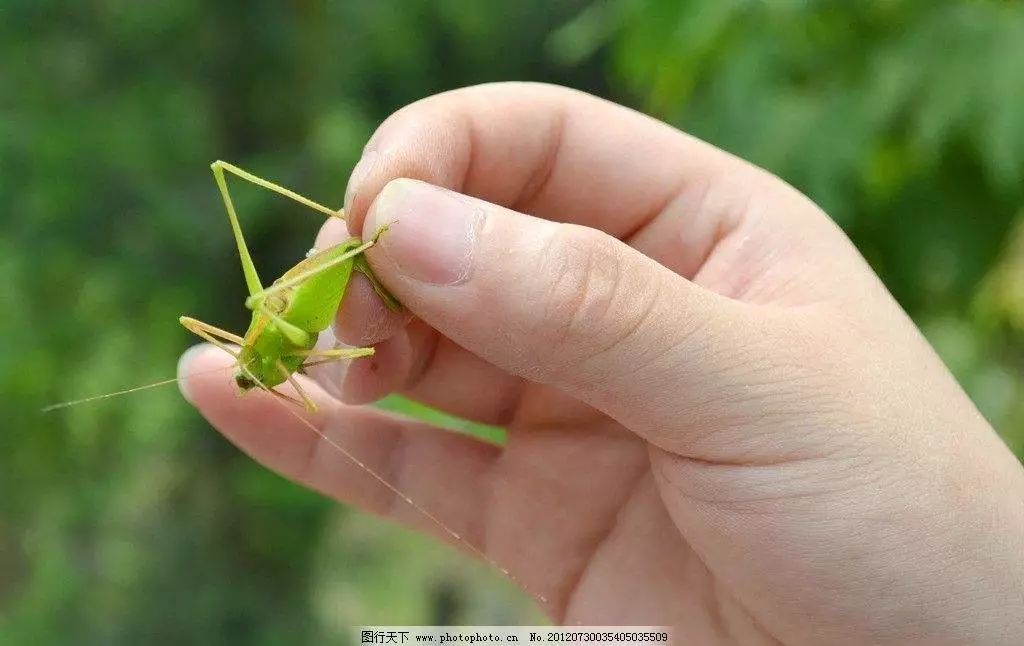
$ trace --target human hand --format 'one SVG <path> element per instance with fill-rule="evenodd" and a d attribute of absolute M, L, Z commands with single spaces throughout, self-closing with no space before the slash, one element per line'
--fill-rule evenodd
<path fill-rule="evenodd" d="M 671 625 L 692 643 L 1018 643 L 1024 627 L 1024 472 L 843 234 L 821 211 L 782 180 L 636 112 L 566 89 L 528 84 L 498 84 L 445 93 L 406 107 L 379 127 L 353 176 L 345 203 L 350 227 L 366 238 L 382 223 L 395 222 L 367 258 L 380 279 L 417 317 L 409 321 L 384 309 L 361 278 L 349 289 L 336 327 L 338 337 L 352 344 L 377 343 L 378 355 L 323 377 L 316 424 L 518 578 L 556 622 Z M 188 397 L 216 427 L 258 461 L 318 491 L 437 534 L 437 528 L 260 392 L 239 399 L 229 378 L 205 371 L 230 359 L 207 351 L 190 355 Z M 394 391 L 459 416 L 508 428 L 503 449 L 358 405 Z M 317 246 L 346 236 L 329 223 Z"/>

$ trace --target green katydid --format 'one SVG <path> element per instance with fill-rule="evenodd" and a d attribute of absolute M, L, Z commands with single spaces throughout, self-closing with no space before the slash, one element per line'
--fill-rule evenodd
<path fill-rule="evenodd" d="M 344 214 L 219 159 L 210 165 L 221 194 L 236 243 L 249 295 L 244 304 L 252 311 L 251 323 L 242 337 L 186 315 L 178 320 L 187 329 L 236 358 L 234 382 L 243 391 L 259 388 L 282 400 L 301 405 L 311 412 L 317 408 L 294 375 L 308 367 L 327 362 L 373 355 L 373 348 L 315 349 L 318 334 L 330 325 L 346 291 L 353 271 L 363 273 L 389 310 L 397 310 L 401 305 L 380 283 L 368 265 L 363 254 L 385 233 L 386 227 L 379 228 L 368 242 L 353 236 L 341 244 L 313 252 L 286 272 L 269 287 L 264 288 L 249 252 L 227 185 L 226 172 L 293 200 L 328 217 L 344 219 Z M 434 524 L 446 535 L 529 591 L 515 576 L 376 471 L 289 406 L 287 410 L 311 431 L 344 455 L 371 477 Z M 46 406 L 44 412 L 177 382 L 179 377 L 112 393 Z M 300 397 L 300 401 L 274 388 L 288 382 Z M 548 604 L 545 596 L 530 592 L 543 605 Z"/>
<path fill-rule="evenodd" d="M 345 293 L 353 271 L 363 273 L 389 310 L 398 310 L 400 305 L 379 282 L 366 262 L 363 252 L 375 244 L 387 227 L 380 228 L 370 241 L 364 242 L 356 237 L 318 252 L 314 251 L 284 274 L 268 288 L 264 289 L 248 249 L 227 185 L 226 172 L 295 201 L 330 218 L 344 219 L 343 211 L 331 209 L 295 192 L 219 159 L 210 165 L 221 195 L 237 247 L 249 295 L 244 304 L 253 312 L 249 328 L 243 337 L 190 317 L 181 316 L 178 321 L 187 329 L 236 358 L 235 384 L 243 391 L 260 388 L 279 398 L 303 405 L 312 412 L 316 406 L 294 377 L 294 373 L 317 364 L 372 355 L 373 348 L 356 348 L 314 349 L 318 335 L 330 325 Z M 46 412 L 173 383 L 180 379 L 172 378 L 111 393 L 53 404 L 41 409 Z M 287 381 L 301 397 L 301 402 L 278 391 L 274 387 Z M 237 351 L 225 342 L 238 346 Z"/>
<path fill-rule="evenodd" d="M 340 213 L 226 162 L 217 160 L 211 167 L 225 207 L 238 250 L 249 295 L 244 304 L 254 313 L 247 332 L 241 337 L 190 317 L 182 316 L 179 320 L 185 328 L 234 356 L 237 362 L 236 383 L 243 391 L 258 387 L 280 397 L 291 399 L 273 388 L 287 381 L 299 395 L 307 410 L 315 410 L 315 405 L 292 375 L 311 365 L 334 360 L 367 356 L 373 353 L 373 348 L 360 348 L 319 350 L 314 348 L 319 333 L 329 326 L 342 300 L 353 271 L 357 271 L 366 276 L 377 293 L 389 308 L 397 309 L 400 305 L 379 283 L 362 254 L 385 232 L 382 227 L 369 242 L 353 237 L 340 244 L 312 254 L 283 274 L 271 287 L 264 289 L 252 260 L 227 186 L 225 171 L 267 189 L 292 199 L 329 217 L 344 218 Z M 237 351 L 226 345 L 224 340 L 240 347 Z"/>

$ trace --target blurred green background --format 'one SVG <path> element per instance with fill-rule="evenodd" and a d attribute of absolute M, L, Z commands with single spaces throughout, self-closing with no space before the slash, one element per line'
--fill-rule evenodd
<path fill-rule="evenodd" d="M 231 643 L 347 643 L 349 624 L 459 622 L 493 624 L 536 620 L 529 603 L 496 575 L 440 546 L 316 496 L 264 470 L 226 443 L 180 400 L 173 386 L 41 417 L 39 406 L 172 376 L 178 353 L 193 342 L 175 321 L 184 312 L 236 330 L 245 328 L 244 282 L 207 163 L 220 157 L 330 204 L 341 204 L 348 171 L 377 123 L 407 102 L 450 88 L 484 81 L 526 79 L 563 83 L 632 105 L 769 168 L 813 197 L 844 227 L 1017 455 L 1024 455 L 1024 8 L 1022 2 L 866 2 L 658 0 L 468 2 L 463 0 L 161 2 L 0 0 L 0 339 L 0 642 L 44 644 Z M 319 223 L 257 190 L 234 184 L 248 238 L 264 275 L 277 274 L 303 256 Z"/>

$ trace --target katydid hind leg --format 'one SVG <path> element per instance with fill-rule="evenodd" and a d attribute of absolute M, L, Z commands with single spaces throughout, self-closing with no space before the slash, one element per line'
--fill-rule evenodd
<path fill-rule="evenodd" d="M 228 172 L 246 181 L 290 199 L 324 215 L 344 220 L 344 216 L 341 211 L 332 209 L 280 185 L 260 177 L 225 161 L 219 160 L 213 163 L 212 167 Z"/>
<path fill-rule="evenodd" d="M 342 214 L 286 188 L 257 176 L 229 163 L 219 160 L 210 165 L 223 201 L 236 242 L 248 290 L 250 296 L 262 291 L 262 285 L 244 237 L 234 204 L 227 185 L 225 171 L 256 185 L 291 199 L 305 206 L 328 216 L 344 219 Z"/>
<path fill-rule="evenodd" d="M 224 173 L 224 165 L 220 162 L 214 162 L 211 167 L 227 213 L 229 221 L 236 243 L 249 295 L 262 291 L 263 287 L 247 246 L 235 208 L 228 189 Z"/>

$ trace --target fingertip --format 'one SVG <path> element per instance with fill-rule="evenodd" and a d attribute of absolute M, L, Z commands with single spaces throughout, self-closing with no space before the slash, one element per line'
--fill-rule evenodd
<path fill-rule="evenodd" d="M 179 389 L 184 399 L 191 404 L 196 405 L 196 397 L 202 390 L 203 386 L 208 384 L 211 379 L 222 379 L 224 376 L 212 374 L 219 368 L 228 369 L 233 363 L 233 358 L 209 343 L 201 343 L 188 348 L 179 358 L 176 371 Z"/>
<path fill-rule="evenodd" d="M 189 391 L 188 376 L 191 372 L 189 368 L 196 355 L 202 351 L 202 343 L 188 348 L 180 357 L 177 363 L 176 374 L 179 380 L 178 383 L 179 390 L 183 398 L 192 405 L 193 399 Z"/>
<path fill-rule="evenodd" d="M 194 346 L 185 352 L 179 361 L 179 386 L 185 399 L 199 410 L 201 414 L 216 425 L 214 418 L 222 415 L 224 411 L 230 411 L 237 403 L 242 393 L 233 379 L 237 363 L 234 356 L 211 344 L 203 343 Z"/>
<path fill-rule="evenodd" d="M 363 224 L 363 238 L 389 227 L 382 235 L 378 251 L 370 257 L 375 269 L 389 277 L 434 285 L 453 286 L 462 284 L 470 278 L 475 253 L 488 211 L 493 205 L 423 181 L 401 178 L 390 181 L 380 192 Z"/>

